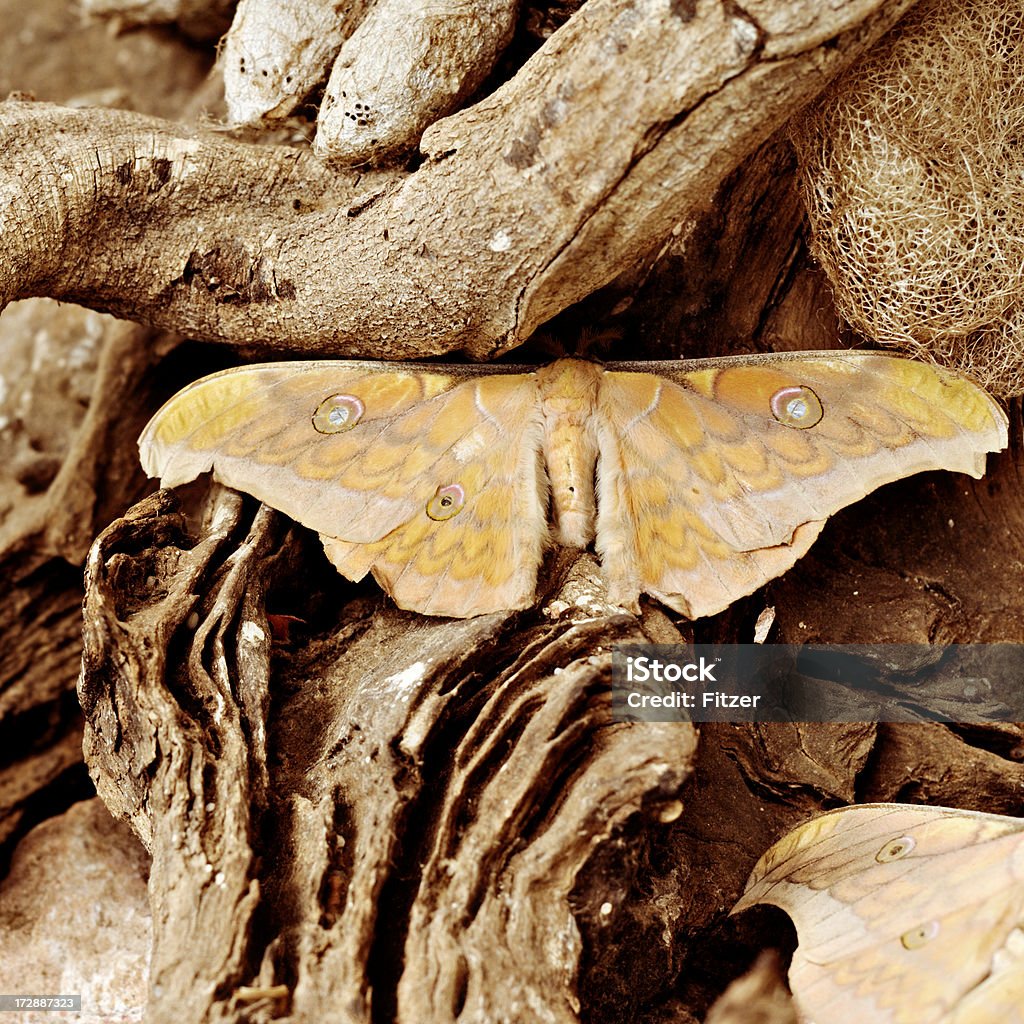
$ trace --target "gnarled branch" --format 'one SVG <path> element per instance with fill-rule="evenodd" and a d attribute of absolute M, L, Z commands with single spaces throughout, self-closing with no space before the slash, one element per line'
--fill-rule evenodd
<path fill-rule="evenodd" d="M 396 357 L 421 356 L 462 348 L 477 358 L 492 355 L 525 339 L 541 324 L 633 264 L 703 205 L 738 163 L 910 6 L 912 0 L 862 0 L 836 7 L 816 3 L 670 4 L 662 0 L 591 0 L 504 86 L 478 105 L 435 124 L 422 139 L 426 160 L 415 172 L 334 176 L 305 153 L 257 148 L 184 131 L 181 127 L 114 111 L 71 111 L 17 101 L 0 106 L 0 138 L 7 161 L 0 183 L 0 238 L 7 257 L 0 271 L 0 298 L 48 294 L 204 337 L 337 354 Z"/>

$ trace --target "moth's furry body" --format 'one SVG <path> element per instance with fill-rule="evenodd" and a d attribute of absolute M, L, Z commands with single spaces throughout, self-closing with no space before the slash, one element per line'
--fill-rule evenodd
<path fill-rule="evenodd" d="M 562 359 L 536 370 L 539 404 L 544 423 L 543 453 L 551 492 L 551 514 L 556 542 L 567 547 L 585 548 L 594 540 L 596 512 L 594 484 L 598 452 L 594 415 L 598 407 L 601 370 L 597 364 L 575 359 Z"/>
<path fill-rule="evenodd" d="M 808 549 L 829 515 L 884 483 L 926 469 L 944 468 L 982 475 L 985 453 L 1006 445 L 1006 417 L 992 399 L 970 382 L 927 365 L 875 353 L 842 352 L 607 366 L 569 357 L 538 369 L 324 361 L 255 365 L 212 375 L 181 391 L 155 416 L 139 440 L 145 470 L 171 487 L 212 469 L 216 478 L 272 505 L 320 533 L 330 560 L 351 580 L 371 572 L 400 606 L 428 614 L 462 616 L 528 606 L 535 598 L 537 572 L 547 543 L 583 548 L 594 541 L 613 602 L 634 610 L 643 592 L 692 617 L 712 614 L 786 570 Z"/>

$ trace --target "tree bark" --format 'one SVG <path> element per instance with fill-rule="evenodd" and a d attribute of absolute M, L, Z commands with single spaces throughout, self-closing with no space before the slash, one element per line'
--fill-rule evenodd
<path fill-rule="evenodd" d="M 183 130 L 181 126 L 107 110 L 70 111 L 12 100 L 0 107 L 0 139 L 9 169 L 0 181 L 4 212 L 0 236 L 7 258 L 0 270 L 0 299 L 44 294 L 201 337 L 335 355 L 407 358 L 463 350 L 476 359 L 493 356 L 529 337 L 537 327 L 644 257 L 678 224 L 706 206 L 722 179 L 912 5 L 912 0 L 860 0 L 835 6 L 815 3 L 732 5 L 592 0 L 562 27 L 511 80 L 479 104 L 432 125 L 421 142 L 425 160 L 415 172 L 333 175 L 306 152 L 248 146 Z M 64 254 L 88 248 L 89 260 L 67 260 Z"/>
<path fill-rule="evenodd" d="M 239 496 L 222 491 L 210 509 L 208 535 L 193 545 L 169 493 L 161 491 L 102 534 L 88 566 L 85 649 L 80 695 L 88 722 L 86 756 L 106 805 L 129 820 L 154 855 L 150 882 L 155 928 L 149 1021 L 244 1018 L 247 988 L 285 983 L 291 1017 L 329 1021 L 422 1020 L 578 1020 L 577 970 L 582 945 L 569 898 L 591 855 L 626 827 L 672 815 L 694 753 L 697 733 L 690 725 L 656 724 L 639 730 L 609 719 L 607 657 L 594 653 L 615 642 L 645 639 L 633 617 L 608 615 L 530 626 L 502 614 L 452 622 L 429 621 L 365 602 L 348 608 L 339 626 L 295 656 L 274 659 L 265 602 L 271 576 L 295 570 L 279 543 L 280 520 L 263 507 L 253 518 Z"/>

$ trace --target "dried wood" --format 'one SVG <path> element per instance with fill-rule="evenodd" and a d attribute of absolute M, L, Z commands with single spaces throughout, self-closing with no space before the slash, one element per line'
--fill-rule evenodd
<path fill-rule="evenodd" d="M 87 721 L 86 754 L 99 790 L 110 808 L 130 821 L 153 855 L 154 948 L 149 1021 L 231 1019 L 256 985 L 286 984 L 294 1018 L 368 1022 L 391 997 L 395 1020 L 578 1019 L 577 975 L 582 946 L 568 897 L 590 856 L 639 817 L 657 829 L 659 807 L 672 802 L 690 769 L 697 734 L 689 725 L 631 726 L 610 722 L 607 690 L 611 642 L 644 638 L 632 616 L 531 622 L 491 615 L 461 622 L 427 620 L 368 604 L 292 658 L 274 658 L 264 599 L 272 574 L 287 568 L 274 515 L 263 508 L 250 521 L 238 496 L 221 491 L 199 542 L 189 539 L 168 492 L 159 492 L 104 532 L 90 556 L 81 698 Z"/>
<path fill-rule="evenodd" d="M 478 105 L 432 125 L 422 142 L 425 160 L 415 172 L 335 177 L 306 153 L 241 145 L 161 122 L 108 110 L 71 111 L 20 101 L 0 105 L 0 140 L 12 171 L 0 181 L 12 212 L 1 236 L 7 257 L 0 271 L 0 300 L 44 293 L 199 336 L 314 352 L 396 358 L 463 350 L 480 359 L 516 345 L 544 322 L 644 257 L 680 222 L 704 208 L 725 176 L 911 6 L 911 0 L 861 0 L 836 7 L 812 2 L 754 5 L 756 17 L 733 5 L 592 0 L 551 37 L 513 79 Z M 88 262 L 64 260 L 60 253 L 88 244 Z M 46 244 L 59 234 L 63 250 Z"/>

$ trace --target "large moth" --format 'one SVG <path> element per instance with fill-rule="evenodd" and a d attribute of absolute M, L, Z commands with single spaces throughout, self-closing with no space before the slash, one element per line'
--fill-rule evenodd
<path fill-rule="evenodd" d="M 320 534 L 329 559 L 350 580 L 371 572 L 400 607 L 428 614 L 460 617 L 527 606 L 534 600 L 539 565 L 549 542 L 580 548 L 595 543 L 613 602 L 633 610 L 644 592 L 691 618 L 713 614 L 788 569 L 809 547 L 830 515 L 881 485 L 923 470 L 946 469 L 982 476 L 986 453 L 1006 447 L 1005 413 L 985 392 L 964 378 L 923 363 L 871 352 L 827 352 L 646 363 L 600 363 L 569 357 L 542 367 L 425 365 L 322 360 L 244 366 L 207 377 L 178 392 L 153 418 L 139 440 L 143 467 L 171 487 L 211 470 L 216 478 L 273 506 Z"/>

